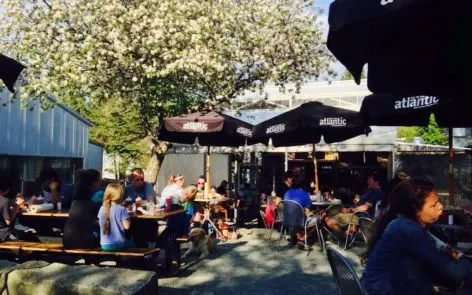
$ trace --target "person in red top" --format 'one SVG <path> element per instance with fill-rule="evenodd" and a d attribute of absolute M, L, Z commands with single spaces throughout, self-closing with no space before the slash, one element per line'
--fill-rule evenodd
<path fill-rule="evenodd" d="M 275 222 L 276 214 L 276 209 L 277 205 L 276 198 L 272 196 L 269 196 L 267 202 L 267 206 L 265 210 L 265 224 L 267 228 L 271 228 L 273 223 Z"/>

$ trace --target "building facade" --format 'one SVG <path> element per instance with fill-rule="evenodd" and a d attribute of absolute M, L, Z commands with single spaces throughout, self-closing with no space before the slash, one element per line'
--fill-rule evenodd
<path fill-rule="evenodd" d="M 65 106 L 57 103 L 53 108 L 43 111 L 38 101 L 32 101 L 23 106 L 19 101 L 12 101 L 9 93 L 4 91 L 0 93 L 0 173 L 7 173 L 15 182 L 16 191 L 22 190 L 27 194 L 29 185 L 34 182 L 43 168 L 52 167 L 58 171 L 62 180 L 66 183 L 73 183 L 76 171 L 81 168 L 91 168 L 102 171 L 102 162 L 103 146 L 89 140 L 89 129 L 93 124 Z"/>

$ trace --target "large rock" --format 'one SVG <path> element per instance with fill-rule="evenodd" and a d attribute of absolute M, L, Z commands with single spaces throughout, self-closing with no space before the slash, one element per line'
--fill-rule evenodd
<path fill-rule="evenodd" d="M 2 260 L 0 262 L 0 291 L 1 295 L 8 295 L 6 282 L 8 277 L 10 273 L 17 269 L 25 269 L 42 268 L 48 265 L 49 265 L 49 263 L 44 261 L 29 261 L 22 264 L 18 264 L 14 262 Z"/>
<path fill-rule="evenodd" d="M 14 270 L 9 273 L 7 283 L 9 295 L 17 295 L 62 294 L 78 294 L 76 295 L 95 294 L 111 295 L 118 294 L 157 294 L 157 275 L 153 272 L 132 270 L 116 268 L 109 268 L 90 266 L 73 266 L 57 263 L 53 263 L 41 268 L 19 269 Z"/>
<path fill-rule="evenodd" d="M 8 272 L 9 272 L 14 269 L 14 268 L 17 264 L 17 263 L 6 260 L 0 260 L 0 295 L 3 290 L 4 290 L 6 286 L 5 285 L 6 280 L 5 278 Z"/>

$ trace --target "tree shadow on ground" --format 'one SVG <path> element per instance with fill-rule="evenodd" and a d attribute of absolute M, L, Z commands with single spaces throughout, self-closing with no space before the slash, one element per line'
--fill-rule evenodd
<path fill-rule="evenodd" d="M 336 292 L 336 287 L 325 254 L 318 251 L 308 253 L 289 246 L 283 240 L 278 252 L 265 240 L 260 238 L 258 232 L 246 231 L 246 236 L 236 243 L 223 243 L 218 245 L 216 253 L 210 255 L 209 259 L 194 262 L 186 267 L 196 271 L 189 277 L 183 277 L 159 280 L 160 294 L 223 294 L 286 294 L 332 294 Z"/>
<path fill-rule="evenodd" d="M 251 284 L 244 284 L 237 286 L 223 286 L 215 285 L 210 282 L 194 286 L 190 288 L 159 287 L 159 294 L 163 295 L 168 294 L 208 294 L 206 295 L 221 294 L 229 295 L 238 294 L 252 294 L 256 295 L 265 294 L 312 294 L 329 295 L 336 294 L 336 287 L 333 283 L 331 275 L 325 274 L 297 274 L 298 279 L 294 281 L 292 274 L 287 274 L 280 276 L 266 279 L 248 278 Z M 312 287 L 316 284 L 316 288 Z"/>

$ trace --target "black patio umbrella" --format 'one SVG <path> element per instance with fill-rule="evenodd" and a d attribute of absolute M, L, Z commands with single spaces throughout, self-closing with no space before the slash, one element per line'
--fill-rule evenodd
<path fill-rule="evenodd" d="M 371 129 L 364 124 L 364 119 L 357 112 L 345 109 L 325 105 L 320 102 L 308 102 L 254 126 L 254 139 L 268 143 L 269 139 L 272 139 L 272 144 L 276 147 L 281 146 L 300 145 L 319 142 L 322 135 L 326 143 L 330 143 L 342 141 L 360 135 L 369 133 Z"/>
<path fill-rule="evenodd" d="M 0 55 L 0 79 L 4 82 L 5 86 L 9 89 L 9 91 L 13 93 L 14 91 L 14 85 L 24 67 L 22 64 L 13 59 L 8 57 L 1 54 Z"/>
<path fill-rule="evenodd" d="M 458 98 L 427 95 L 411 96 L 387 94 L 375 94 L 365 97 L 361 107 L 360 114 L 364 117 L 366 124 L 381 126 L 428 126 L 430 115 L 434 113 L 438 126 L 447 127 L 449 131 L 449 191 L 451 202 L 454 202 L 453 177 L 453 155 L 452 128 L 457 127 L 468 127 L 472 126 L 472 117 L 468 110 Z"/>
<path fill-rule="evenodd" d="M 360 112 L 364 118 L 366 124 L 370 125 L 385 126 L 428 126 L 430 115 L 434 114 L 438 125 L 445 127 L 467 127 L 472 126 L 472 117 L 468 110 L 458 98 L 444 96 L 424 95 L 412 96 L 388 94 L 374 94 L 364 98 Z"/>
<path fill-rule="evenodd" d="M 193 144 L 198 138 L 198 143 L 204 146 L 208 146 L 207 154 L 206 169 L 207 184 L 205 188 L 206 195 L 209 191 L 210 179 L 210 160 L 211 162 L 210 149 L 211 146 L 226 146 L 237 147 L 256 143 L 252 138 L 252 131 L 253 125 L 228 115 L 213 111 L 207 112 L 199 112 L 172 117 L 164 119 L 164 123 L 158 132 L 158 139 L 164 141 L 187 144 Z"/>
<path fill-rule="evenodd" d="M 469 40 L 472 17 L 471 2 L 467 0 L 347 0 L 336 0 L 330 5 L 329 22 L 328 47 L 335 56 L 353 75 L 357 83 L 359 83 L 363 66 L 368 63 L 368 88 L 375 93 L 395 93 L 447 95 L 466 93 L 468 84 L 472 76 L 472 58 L 470 54 L 472 50 L 472 44 Z"/>
<path fill-rule="evenodd" d="M 342 141 L 370 132 L 370 128 L 364 124 L 362 116 L 357 112 L 325 105 L 319 102 L 308 102 L 263 122 L 255 126 L 253 135 L 255 139 L 267 143 L 271 138 L 273 146 L 287 146 L 319 143 L 322 135 L 326 143 L 330 143 Z M 318 189 L 316 157 L 314 157 L 315 173 L 315 185 Z"/>

